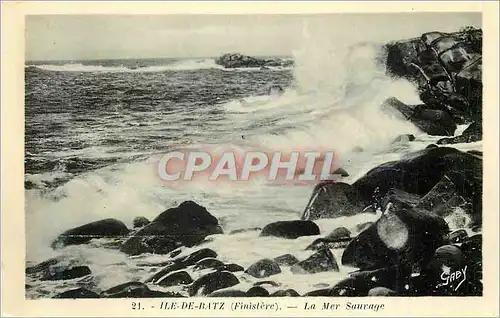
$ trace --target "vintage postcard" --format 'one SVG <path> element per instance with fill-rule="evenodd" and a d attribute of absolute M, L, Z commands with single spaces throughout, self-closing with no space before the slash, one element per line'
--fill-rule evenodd
<path fill-rule="evenodd" d="M 231 3 L 61 3 L 2 3 L 2 314 L 12 316 L 265 316 L 427 316 L 498 316 L 498 15 L 497 2 L 423 3 Z"/>

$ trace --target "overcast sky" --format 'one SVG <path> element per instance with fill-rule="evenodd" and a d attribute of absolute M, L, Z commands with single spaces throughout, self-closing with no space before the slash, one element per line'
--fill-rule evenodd
<path fill-rule="evenodd" d="M 217 56 L 225 52 L 239 52 L 251 55 L 291 55 L 293 50 L 300 48 L 306 38 L 319 33 L 333 41 L 386 41 L 409 37 L 415 37 L 425 32 L 434 31 L 453 32 L 466 25 L 481 27 L 481 13 L 407 13 L 403 14 L 348 14 L 302 15 L 146 15 L 139 16 L 97 15 L 68 15 L 28 16 L 26 20 L 26 60 L 67 60 L 90 59 L 126 58 L 179 57 L 200 57 Z"/>

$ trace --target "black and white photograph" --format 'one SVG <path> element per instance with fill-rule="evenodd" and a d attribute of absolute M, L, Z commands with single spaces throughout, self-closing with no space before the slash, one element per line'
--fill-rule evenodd
<path fill-rule="evenodd" d="M 115 14 L 27 15 L 25 21 L 24 108 L 25 299 L 124 298 L 158 298 L 157 307 L 171 306 L 174 299 L 222 297 L 243 297 L 231 303 L 235 310 L 281 310 L 279 303 L 264 301 L 275 297 L 330 297 L 338 302 L 344 297 L 420 297 L 439 296 L 482 297 L 483 289 L 483 107 L 499 107 L 483 104 L 483 28 L 481 12 L 384 12 L 376 13 L 260 14 Z M 342 301 L 342 308 L 360 314 L 376 313 L 382 305 Z"/>

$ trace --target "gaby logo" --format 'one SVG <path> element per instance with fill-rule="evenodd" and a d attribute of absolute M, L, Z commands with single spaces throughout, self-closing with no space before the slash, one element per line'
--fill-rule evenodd
<path fill-rule="evenodd" d="M 330 151 L 293 151 L 289 152 L 279 151 L 272 152 L 258 151 L 250 151 L 233 147 L 218 146 L 211 149 L 196 149 L 172 151 L 161 156 L 157 162 L 157 173 L 162 181 L 171 183 L 177 181 L 247 181 L 257 177 L 269 181 L 287 181 L 310 182 L 315 183 L 322 180 L 336 178 L 331 173 L 334 169 L 335 154 Z"/>
<path fill-rule="evenodd" d="M 466 276 L 467 266 L 466 266 L 462 269 L 458 271 L 453 271 L 452 273 L 451 268 L 450 268 L 446 266 L 443 266 L 443 271 L 440 277 L 443 282 L 437 286 L 446 286 L 450 285 L 450 287 L 453 283 L 458 282 L 458 283 L 454 289 L 456 292 L 460 286 L 464 283 L 467 277 Z"/>

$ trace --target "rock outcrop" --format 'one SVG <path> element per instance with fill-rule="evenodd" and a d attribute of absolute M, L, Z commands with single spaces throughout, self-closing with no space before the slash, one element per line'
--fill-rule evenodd
<path fill-rule="evenodd" d="M 260 58 L 248 56 L 238 53 L 226 53 L 215 60 L 216 64 L 224 66 L 226 68 L 259 68 L 266 69 L 269 67 L 288 67 L 293 65 L 293 60 L 288 60 L 277 58 Z"/>

